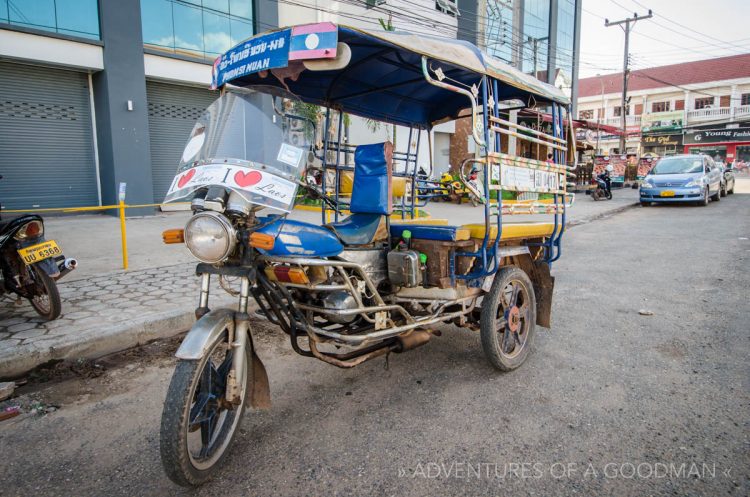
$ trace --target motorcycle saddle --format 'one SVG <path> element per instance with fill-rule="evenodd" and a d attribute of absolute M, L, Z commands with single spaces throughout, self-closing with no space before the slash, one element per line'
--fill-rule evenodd
<path fill-rule="evenodd" d="M 350 206 L 351 215 L 342 221 L 325 225 L 329 229 L 334 232 L 345 246 L 367 245 L 380 241 L 387 240 L 386 217 L 392 213 L 392 169 L 393 145 L 389 142 L 357 146 L 354 153 L 355 167 Z"/>

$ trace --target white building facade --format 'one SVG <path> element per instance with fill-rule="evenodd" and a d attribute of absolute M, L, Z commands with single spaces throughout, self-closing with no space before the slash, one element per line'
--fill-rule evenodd
<path fill-rule="evenodd" d="M 746 161 L 750 158 L 750 58 L 750 54 L 634 71 L 630 74 L 628 96 L 629 103 L 626 107 L 627 153 L 642 156 L 649 154 L 659 156 L 696 152 L 706 153 L 730 162 L 741 157 Z M 581 92 L 578 101 L 578 118 L 603 125 L 621 128 L 621 105 L 622 73 L 580 79 Z M 620 135 L 599 132 L 597 153 L 603 155 L 619 153 Z"/>

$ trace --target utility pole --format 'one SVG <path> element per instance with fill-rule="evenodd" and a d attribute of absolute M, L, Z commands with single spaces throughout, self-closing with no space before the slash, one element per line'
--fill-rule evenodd
<path fill-rule="evenodd" d="M 533 36 L 527 36 L 527 43 L 532 43 L 533 57 L 533 77 L 538 78 L 537 72 L 538 52 L 538 47 L 540 42 L 548 40 L 549 38 L 548 36 L 539 38 L 531 37 Z"/>
<path fill-rule="evenodd" d="M 635 22 L 654 17 L 650 8 L 647 16 L 640 16 L 635 12 L 632 17 L 618 21 L 612 22 L 605 18 L 605 27 L 620 25 L 625 33 L 624 53 L 623 66 L 623 86 L 621 102 L 621 125 L 620 154 L 626 154 L 626 147 L 627 113 L 626 109 L 627 99 L 627 91 L 629 72 L 629 38 L 631 30 L 631 23 L 635 25 Z"/>

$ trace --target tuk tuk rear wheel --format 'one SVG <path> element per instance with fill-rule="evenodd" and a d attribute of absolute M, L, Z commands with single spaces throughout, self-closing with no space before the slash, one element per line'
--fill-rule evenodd
<path fill-rule="evenodd" d="M 481 307 L 480 327 L 481 343 L 486 357 L 493 366 L 502 371 L 510 371 L 520 366 L 527 358 L 534 339 L 536 316 L 536 300 L 532 283 L 524 271 L 516 267 L 508 267 L 500 270 L 496 275 L 489 293 L 484 297 Z"/>

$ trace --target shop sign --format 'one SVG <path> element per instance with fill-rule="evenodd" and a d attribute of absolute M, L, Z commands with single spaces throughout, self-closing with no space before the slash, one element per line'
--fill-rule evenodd
<path fill-rule="evenodd" d="M 750 127 L 742 127 L 738 128 L 726 129 L 694 130 L 685 132 L 684 141 L 685 144 L 719 143 L 722 142 L 750 142 Z"/>
<path fill-rule="evenodd" d="M 659 131 L 670 131 L 681 130 L 683 126 L 683 111 L 673 111 L 669 112 L 662 112 L 647 114 L 643 114 L 641 117 L 641 128 L 642 132 Z"/>
<path fill-rule="evenodd" d="M 682 135 L 644 135 L 642 138 L 642 142 L 644 146 L 650 147 L 667 146 L 677 146 L 682 144 Z"/>

